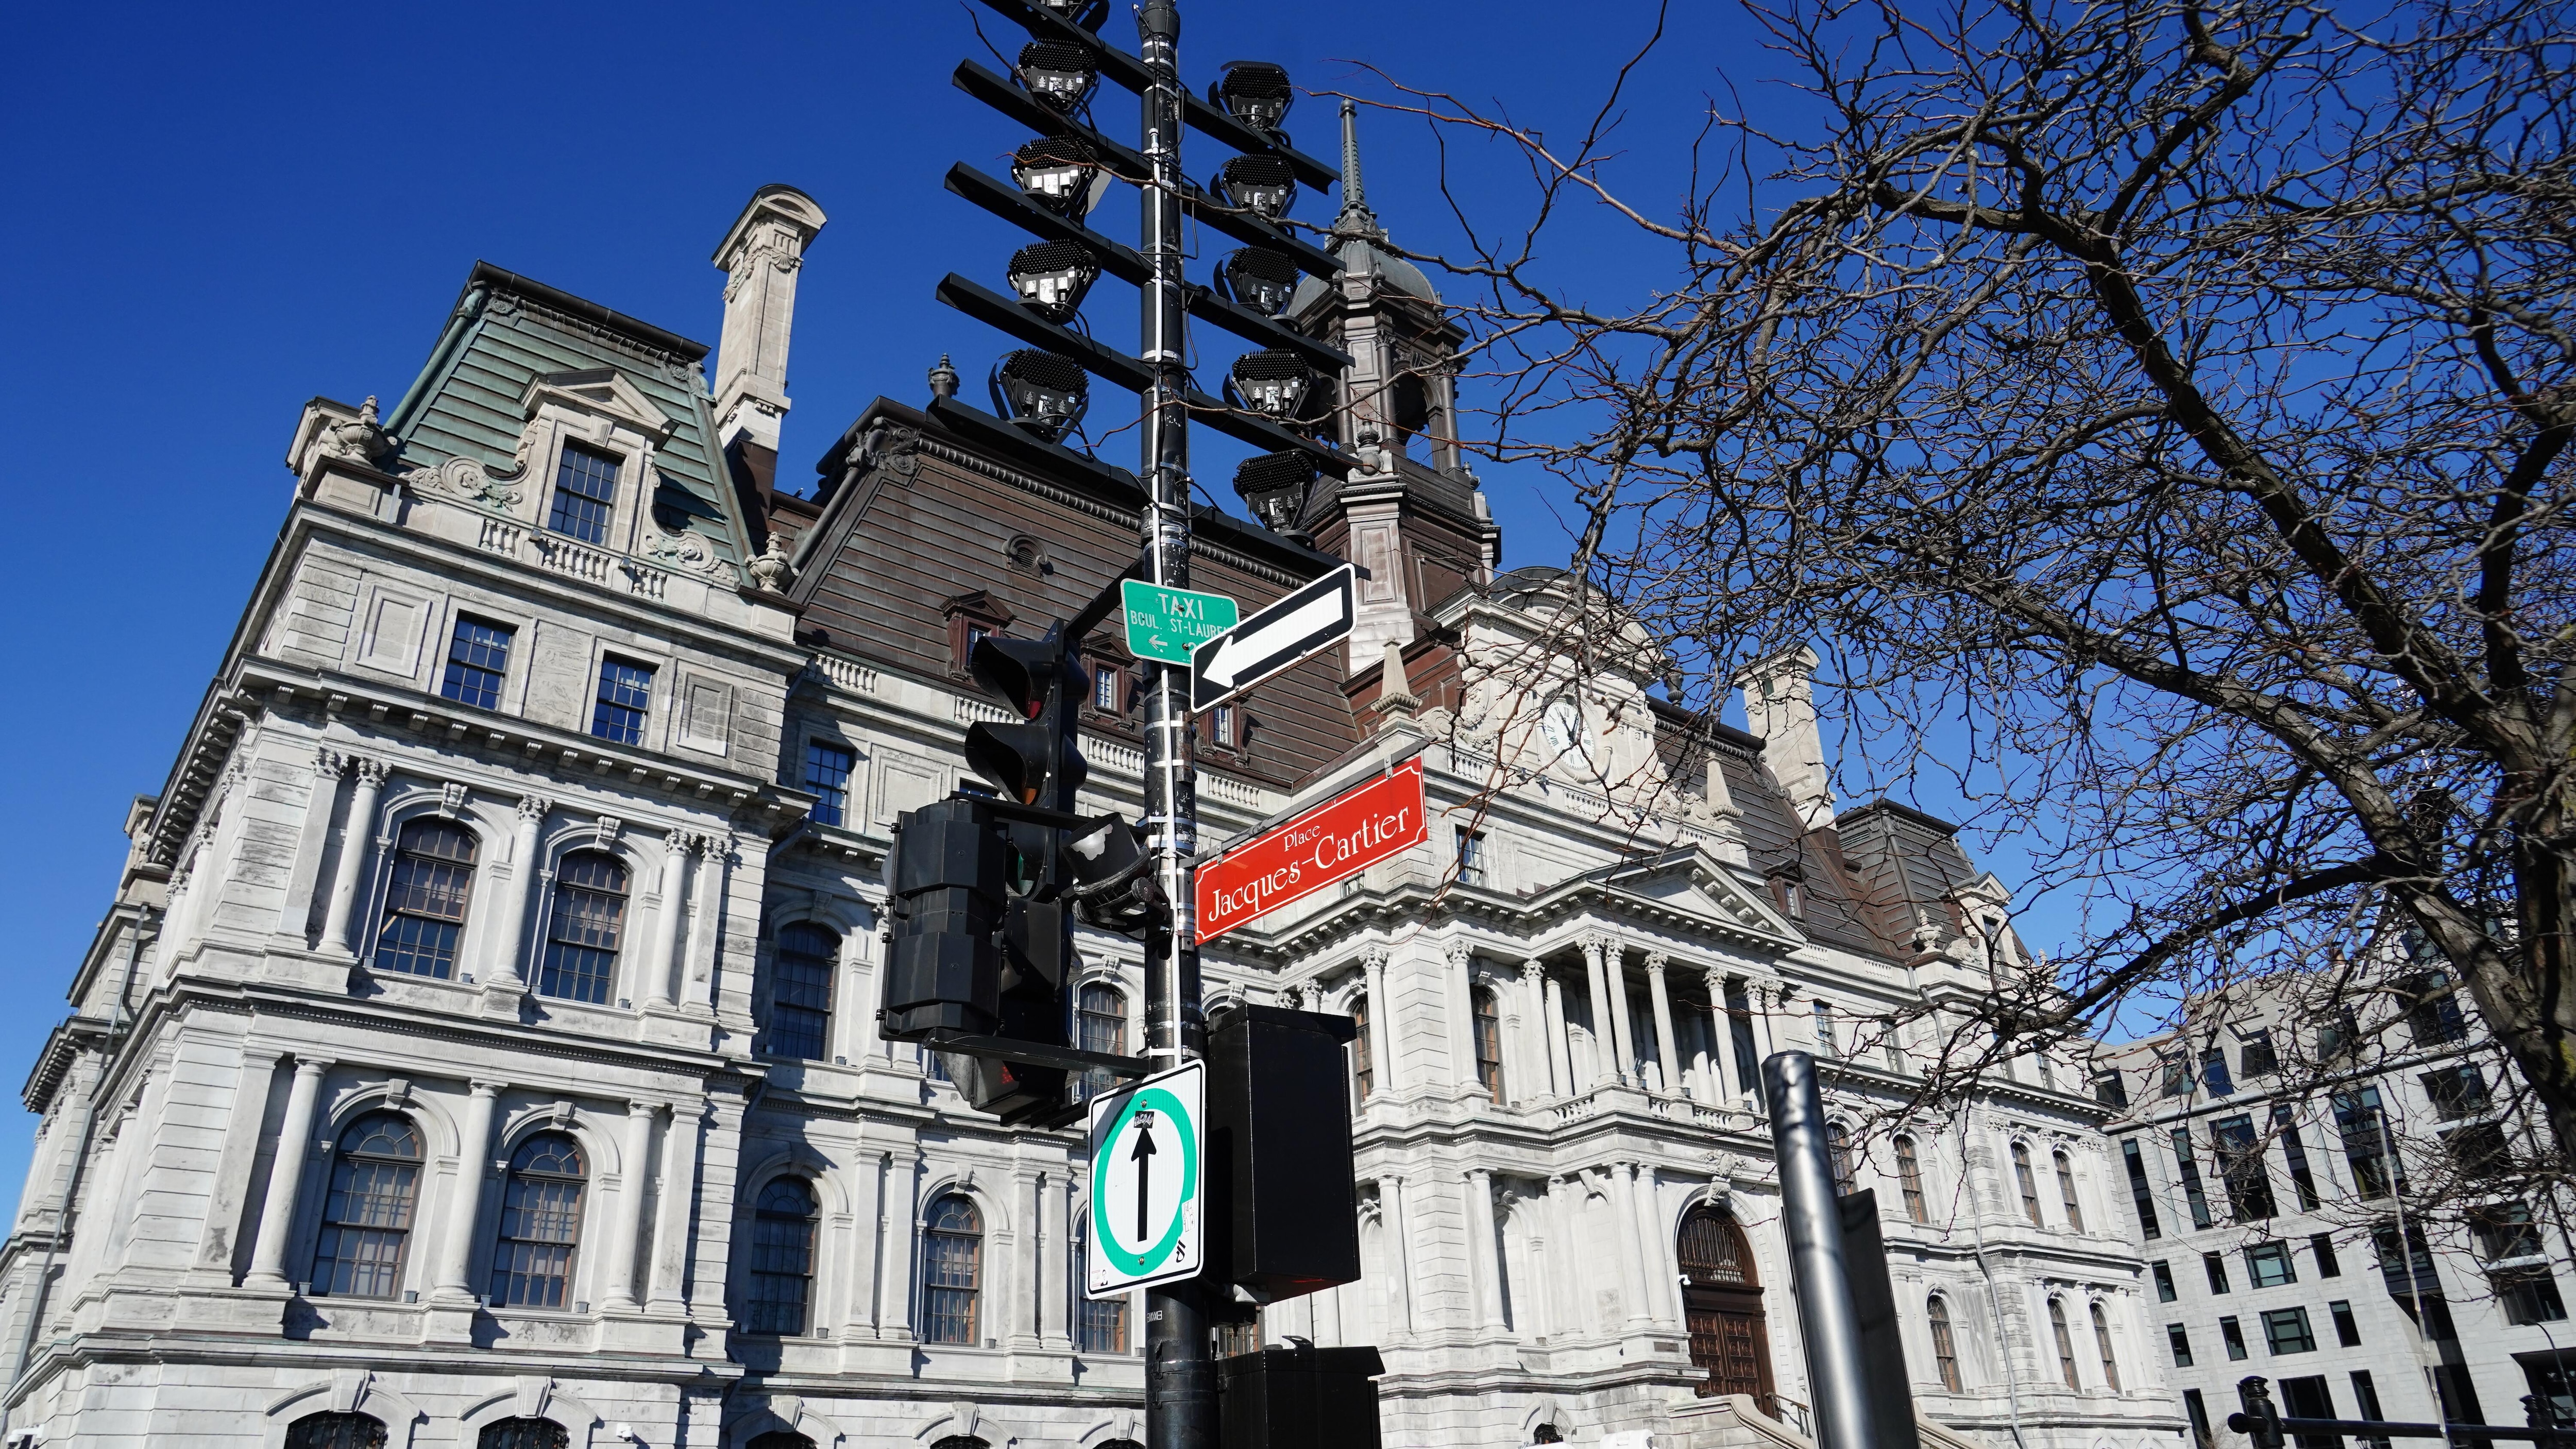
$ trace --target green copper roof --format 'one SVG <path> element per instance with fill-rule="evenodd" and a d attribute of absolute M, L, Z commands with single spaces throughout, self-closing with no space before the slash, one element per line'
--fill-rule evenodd
<path fill-rule="evenodd" d="M 613 367 L 678 425 L 656 451 L 655 515 L 663 528 L 697 533 L 719 558 L 739 564 L 748 558 L 747 532 L 736 518 L 724 466 L 716 448 L 702 369 L 707 346 L 500 268 L 478 262 L 429 364 L 385 422 L 401 441 L 403 466 L 434 466 L 450 457 L 467 456 L 498 470 L 511 465 L 524 424 L 520 401 L 537 376 Z"/>

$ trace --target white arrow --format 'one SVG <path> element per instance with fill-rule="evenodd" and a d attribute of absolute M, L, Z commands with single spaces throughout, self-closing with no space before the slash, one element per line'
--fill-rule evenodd
<path fill-rule="evenodd" d="M 1341 619 L 1343 592 L 1329 591 L 1316 595 L 1282 617 L 1266 622 L 1260 630 L 1247 635 L 1234 632 L 1225 637 L 1211 656 L 1203 672 L 1211 682 L 1228 689 L 1248 666 L 1263 662 L 1310 635 Z"/>

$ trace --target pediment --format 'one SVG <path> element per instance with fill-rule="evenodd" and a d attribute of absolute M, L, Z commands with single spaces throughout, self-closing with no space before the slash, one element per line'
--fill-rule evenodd
<path fill-rule="evenodd" d="M 600 368 L 541 374 L 532 381 L 522 399 L 523 416 L 532 420 L 549 401 L 576 411 L 607 416 L 627 424 L 659 444 L 667 440 L 678 424 L 615 368 Z"/>
<path fill-rule="evenodd" d="M 1611 875 L 1601 884 L 1620 895 L 1652 902 L 1679 915 L 1720 920 L 1736 928 L 1786 944 L 1803 943 L 1805 934 L 1778 909 L 1765 892 L 1741 879 L 1727 864 L 1695 845 L 1687 849 L 1672 851 Z"/>

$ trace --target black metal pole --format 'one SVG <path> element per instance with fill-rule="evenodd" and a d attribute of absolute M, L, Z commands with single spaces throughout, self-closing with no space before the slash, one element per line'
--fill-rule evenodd
<path fill-rule="evenodd" d="M 1761 1064 L 1782 1193 L 1782 1205 L 1820 1449 L 1874 1449 L 1878 1442 L 1868 1387 L 1869 1368 L 1862 1348 L 1858 1313 L 1850 1286 L 1825 1119 L 1813 1056 L 1784 1050 Z"/>
<path fill-rule="evenodd" d="M 1141 196 L 1141 243 L 1151 273 L 1142 295 L 1140 354 L 1154 376 L 1142 398 L 1142 468 L 1149 495 L 1141 525 L 1148 581 L 1177 589 L 1189 585 L 1190 519 L 1181 145 L 1183 98 L 1176 60 L 1181 21 L 1173 0 L 1146 0 L 1138 12 L 1140 55 L 1152 81 L 1140 94 L 1143 148 L 1152 170 Z M 1195 775 L 1185 670 L 1159 662 L 1147 664 L 1145 810 L 1152 869 L 1168 905 L 1164 926 L 1149 931 L 1146 943 L 1147 1054 L 1166 1069 L 1203 1055 L 1205 1041 L 1195 930 Z M 1147 1290 L 1145 1326 L 1148 1449 L 1216 1449 L 1215 1387 L 1208 1317 L 1199 1280 Z"/>

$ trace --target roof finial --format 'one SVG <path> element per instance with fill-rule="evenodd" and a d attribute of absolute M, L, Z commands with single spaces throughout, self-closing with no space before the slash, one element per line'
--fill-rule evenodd
<path fill-rule="evenodd" d="M 1366 202 L 1358 148 L 1355 101 L 1345 98 L 1340 105 L 1342 144 L 1341 184 L 1342 208 L 1334 227 L 1337 232 L 1365 235 L 1379 234 L 1377 221 Z"/>

